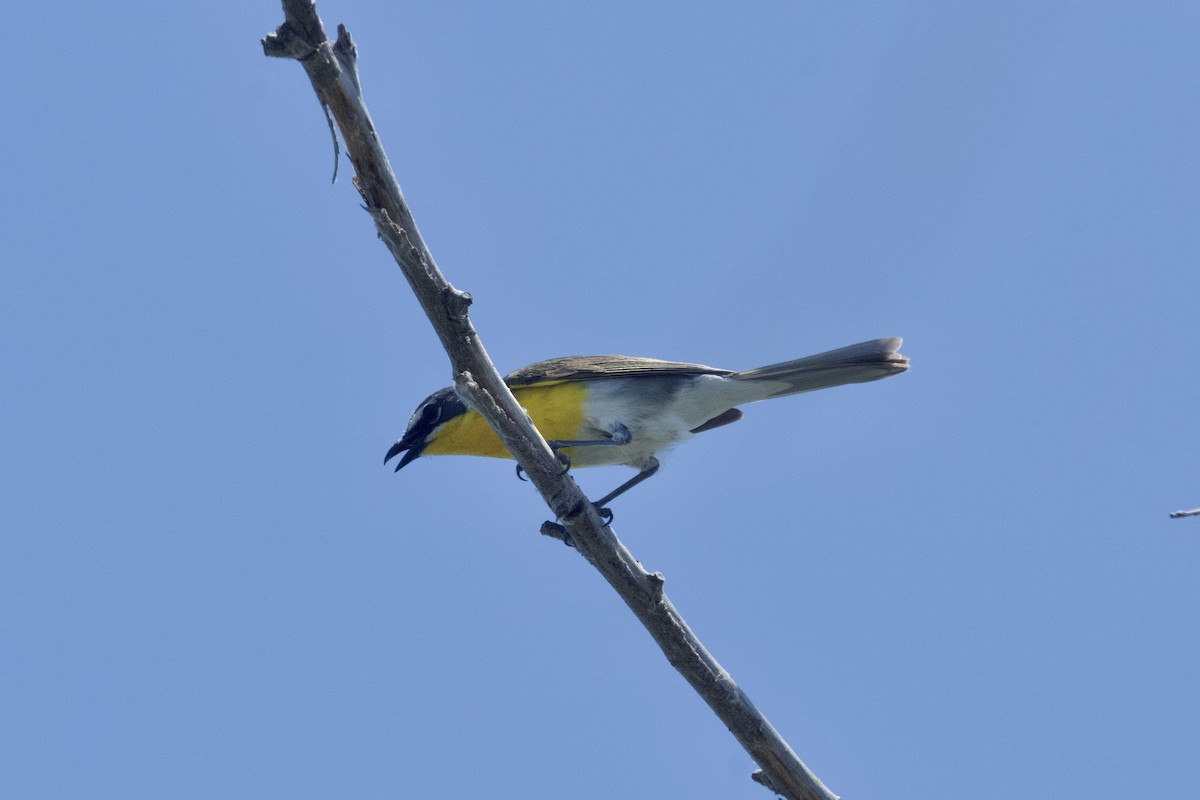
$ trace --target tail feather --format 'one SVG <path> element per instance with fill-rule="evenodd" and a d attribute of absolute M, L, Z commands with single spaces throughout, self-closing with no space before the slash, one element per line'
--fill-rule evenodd
<path fill-rule="evenodd" d="M 770 382 L 783 384 L 763 399 L 816 390 L 851 383 L 867 382 L 882 379 L 907 371 L 909 364 L 908 359 L 897 352 L 902 341 L 899 337 L 869 341 L 791 361 L 733 373 L 727 377 L 739 381 Z"/>

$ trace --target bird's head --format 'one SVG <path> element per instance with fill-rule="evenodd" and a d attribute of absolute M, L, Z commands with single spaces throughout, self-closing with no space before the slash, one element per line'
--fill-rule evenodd
<path fill-rule="evenodd" d="M 446 387 L 432 394 L 421 403 L 414 412 L 409 421 L 404 435 L 392 445 L 385 457 L 385 464 L 400 453 L 405 453 L 394 470 L 399 470 L 423 454 L 428 446 L 435 440 L 445 424 L 450 421 L 463 416 L 469 409 L 452 387 Z"/>

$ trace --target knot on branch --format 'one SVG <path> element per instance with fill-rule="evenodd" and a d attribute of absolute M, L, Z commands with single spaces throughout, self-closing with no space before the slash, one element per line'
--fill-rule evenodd
<path fill-rule="evenodd" d="M 442 298 L 443 306 L 449 319 L 456 322 L 464 322 L 468 315 L 468 307 L 473 303 L 473 298 L 469 293 L 459 290 L 452 286 L 448 285 L 442 289 Z"/>
<path fill-rule="evenodd" d="M 343 74 L 347 76 L 352 84 L 356 93 L 361 93 L 361 87 L 357 71 L 357 50 L 349 32 L 344 25 L 339 23 L 338 28 L 338 35 L 333 47 L 334 55 L 343 68 Z"/>
<path fill-rule="evenodd" d="M 456 374 L 454 379 L 456 391 L 465 399 L 473 396 L 476 392 L 480 391 L 480 386 L 474 379 L 470 371 L 462 370 Z M 493 402 L 493 406 L 497 409 L 500 407 Z"/>
<path fill-rule="evenodd" d="M 338 35 L 334 46 L 336 51 L 352 61 L 357 59 L 357 50 L 355 45 L 348 30 L 344 24 L 338 23 Z"/>
<path fill-rule="evenodd" d="M 652 573 L 647 573 L 647 579 L 650 585 L 653 602 L 660 603 L 663 597 L 663 587 L 665 583 L 665 577 L 662 572 L 657 571 Z"/>
<path fill-rule="evenodd" d="M 751 774 L 751 778 L 754 782 L 759 783 L 780 797 L 784 794 L 777 789 L 764 770 L 760 769 L 755 771 Z"/>
<path fill-rule="evenodd" d="M 283 0 L 284 22 L 279 25 L 274 33 L 268 35 L 261 41 L 266 56 L 293 58 L 301 62 L 310 59 L 327 40 L 323 24 L 316 12 L 314 0 Z"/>
<path fill-rule="evenodd" d="M 260 41 L 265 55 L 271 57 L 290 58 L 300 61 L 304 61 L 312 57 L 317 51 L 316 46 L 311 42 L 289 22 L 285 21 L 279 25 L 275 31 L 267 35 Z"/>
<path fill-rule="evenodd" d="M 552 521 L 544 521 L 540 528 L 540 533 L 545 536 L 555 539 L 570 547 L 574 547 L 574 543 L 565 527 Z"/>
<path fill-rule="evenodd" d="M 590 505 L 585 498 L 576 502 L 568 507 L 563 509 L 564 501 L 570 502 L 571 498 L 558 495 L 553 498 L 552 508 L 556 514 L 558 519 L 565 521 L 573 520 L 585 514 Z"/>
<path fill-rule="evenodd" d="M 454 379 L 455 392 L 473 409 L 486 418 L 491 417 L 500 417 L 508 421 L 509 416 L 489 391 L 477 382 L 469 371 L 463 370 L 456 373 Z"/>

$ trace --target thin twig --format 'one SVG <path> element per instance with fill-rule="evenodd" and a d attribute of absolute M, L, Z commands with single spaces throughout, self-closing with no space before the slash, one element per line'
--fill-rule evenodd
<path fill-rule="evenodd" d="M 663 591 L 662 574 L 646 572 L 602 520 L 568 473 L 564 473 L 549 447 L 495 370 L 467 316 L 470 296 L 452 286 L 440 272 L 418 230 L 374 129 L 359 87 L 355 45 L 342 25 L 335 43 L 328 41 L 312 0 L 282 0 L 286 21 L 262 41 L 265 55 L 297 59 L 305 69 L 321 103 L 337 123 L 355 172 L 355 183 L 379 233 L 396 260 L 440 338 L 451 361 L 457 391 L 488 421 L 562 524 L 563 536 L 606 578 L 655 639 L 672 665 L 687 679 L 762 769 L 754 778 L 778 794 L 794 800 L 837 800 L 804 764 L 692 632 Z"/>

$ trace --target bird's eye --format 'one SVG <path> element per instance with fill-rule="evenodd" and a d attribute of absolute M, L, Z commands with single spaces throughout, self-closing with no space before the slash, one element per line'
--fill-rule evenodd
<path fill-rule="evenodd" d="M 440 416 L 440 409 L 436 408 L 436 404 L 431 403 L 425 405 L 419 406 L 413 413 L 408 423 L 406 430 L 411 431 L 419 427 L 423 428 L 435 425 Z"/>

